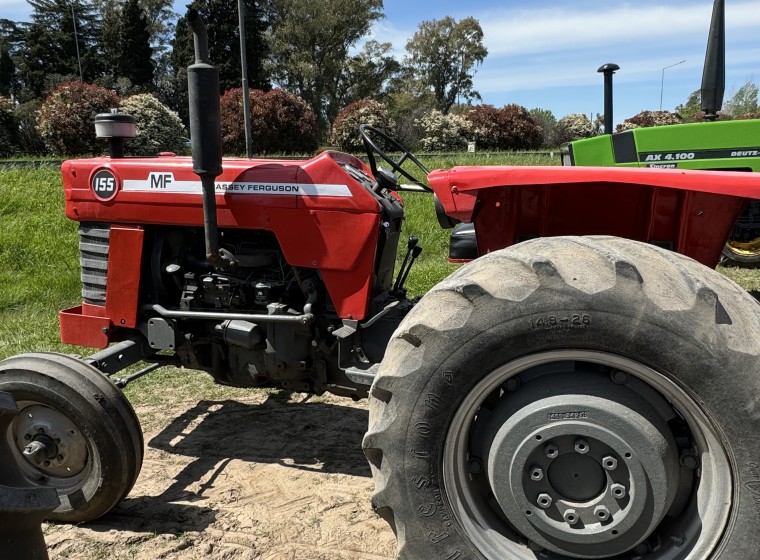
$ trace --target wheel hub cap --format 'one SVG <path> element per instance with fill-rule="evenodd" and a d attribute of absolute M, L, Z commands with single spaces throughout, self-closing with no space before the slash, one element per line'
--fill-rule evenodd
<path fill-rule="evenodd" d="M 571 387 L 562 375 L 554 375 L 532 389 L 526 387 L 521 395 L 502 399 L 482 426 L 488 435 L 482 448 L 487 461 L 489 483 L 496 500 L 509 521 L 532 541 L 549 550 L 577 558 L 594 558 L 619 554 L 631 549 L 646 538 L 666 514 L 676 494 L 679 468 L 678 451 L 666 422 L 644 398 L 609 381 L 605 383 L 597 376 L 576 375 Z"/>
<path fill-rule="evenodd" d="M 80 473 L 86 468 L 88 456 L 86 439 L 74 423 L 64 414 L 45 405 L 28 403 L 16 418 L 14 432 L 17 446 L 27 460 L 37 469 L 47 475 L 58 477 L 71 477 Z"/>

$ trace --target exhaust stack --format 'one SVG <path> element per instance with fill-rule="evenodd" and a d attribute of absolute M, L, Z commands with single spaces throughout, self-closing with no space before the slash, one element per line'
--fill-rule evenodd
<path fill-rule="evenodd" d="M 701 86 L 701 107 L 705 114 L 705 119 L 711 121 L 717 119 L 717 112 L 721 110 L 725 88 L 725 11 L 724 0 L 715 0 L 713 10 L 707 45 L 705 61 Z"/>
<path fill-rule="evenodd" d="M 201 180 L 203 195 L 204 229 L 207 260 L 217 269 L 229 268 L 235 259 L 226 251 L 220 251 L 218 238 L 215 190 L 215 178 L 222 173 L 222 156 L 219 75 L 218 70 L 210 64 L 206 28 L 200 15 L 196 10 L 188 10 L 187 19 L 194 35 L 195 63 L 187 68 L 188 79 L 189 113 L 193 167 L 193 172 L 197 174 Z"/>
<path fill-rule="evenodd" d="M 612 77 L 616 71 L 620 69 L 619 65 L 612 63 L 608 63 L 601 66 L 597 71 L 604 74 L 604 134 L 612 134 L 613 130 L 613 81 Z"/>

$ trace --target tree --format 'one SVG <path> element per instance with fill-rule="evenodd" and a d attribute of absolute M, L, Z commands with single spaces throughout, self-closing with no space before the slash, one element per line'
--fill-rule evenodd
<path fill-rule="evenodd" d="M 147 19 L 147 26 L 150 36 L 150 44 L 152 48 L 153 72 L 153 82 L 157 93 L 165 103 L 172 99 L 171 90 L 172 84 L 171 53 L 170 49 L 175 28 L 174 23 L 179 16 L 172 10 L 173 4 L 172 0 L 140 0 L 140 5 L 144 12 Z"/>
<path fill-rule="evenodd" d="M 8 157 L 18 151 L 18 141 L 17 134 L 18 128 L 14 113 L 13 101 L 8 97 L 0 95 L 0 157 Z"/>
<path fill-rule="evenodd" d="M 340 78 L 336 97 L 341 107 L 353 102 L 368 98 L 382 99 L 388 94 L 392 84 L 400 74 L 401 65 L 394 57 L 389 54 L 392 48 L 392 43 L 380 43 L 374 39 L 365 43 L 363 49 L 359 54 L 349 58 L 344 67 L 344 71 Z"/>
<path fill-rule="evenodd" d="M 406 48 L 408 52 L 405 62 L 419 82 L 433 92 L 438 108 L 446 114 L 453 104 L 458 102 L 460 97 L 466 101 L 480 98 L 478 92 L 474 90 L 472 81 L 475 66 L 481 64 L 488 53 L 483 44 L 483 33 L 479 23 L 475 18 L 469 17 L 458 22 L 449 16 L 439 20 L 423 21 L 414 35 L 407 43 Z"/>
<path fill-rule="evenodd" d="M 236 0 L 195 0 L 188 7 L 198 10 L 207 26 L 209 53 L 212 63 L 218 68 L 220 75 L 220 93 L 241 86 L 241 64 L 238 13 Z M 261 89 L 267 91 L 271 88 L 269 76 L 262 65 L 267 56 L 266 44 L 262 36 L 264 30 L 269 24 L 269 4 L 265 1 L 245 0 L 246 55 L 249 85 L 252 89 Z M 183 122 L 187 122 L 187 80 L 186 67 L 194 63 L 194 53 L 192 33 L 184 15 L 177 22 L 170 58 L 170 63 L 173 70 L 173 95 L 169 102 L 170 106 L 179 112 Z"/>
<path fill-rule="evenodd" d="M 321 3 L 310 0 L 272 0 L 272 26 L 267 38 L 271 55 L 266 66 L 274 82 L 304 99 L 320 117 L 323 131 L 333 121 L 340 107 L 341 101 L 340 89 L 349 51 L 369 30 L 372 22 L 382 17 L 382 0 L 325 0 Z"/>
<path fill-rule="evenodd" d="M 153 77 L 152 50 L 150 46 L 150 34 L 148 30 L 148 22 L 146 17 L 139 5 L 137 0 L 127 0 L 123 10 L 121 30 L 121 45 L 122 55 L 119 60 L 119 75 L 128 79 L 143 92 L 153 90 Z"/>
<path fill-rule="evenodd" d="M 675 112 L 685 121 L 694 121 L 699 120 L 703 113 L 701 106 L 701 90 L 697 89 L 691 93 L 684 104 L 681 104 L 675 107 Z"/>
<path fill-rule="evenodd" d="M 421 119 L 432 111 L 436 104 L 430 92 L 423 92 L 419 94 L 407 89 L 389 92 L 386 100 L 390 118 L 396 123 L 395 138 L 406 147 L 413 148 L 419 146 L 424 133 L 420 125 Z"/>
<path fill-rule="evenodd" d="M 93 6 L 78 0 L 27 0 L 32 8 L 31 23 L 22 25 L 24 47 L 19 53 L 19 68 L 24 89 L 23 100 L 41 97 L 63 80 L 80 76 L 79 68 L 81 60 L 82 79 L 87 82 L 93 81 L 103 73 L 104 67 L 102 55 L 97 49 L 101 28 Z"/>
<path fill-rule="evenodd" d="M 758 86 L 750 81 L 748 81 L 740 87 L 724 105 L 723 112 L 732 118 L 738 118 L 748 114 L 754 114 L 759 112 L 758 99 Z"/>
<path fill-rule="evenodd" d="M 16 70 L 16 66 L 13 59 L 15 48 L 17 48 L 18 29 L 15 23 L 9 20 L 0 19 L 0 96 L 11 97 L 15 91 L 17 83 Z"/>
<path fill-rule="evenodd" d="M 529 111 L 529 113 L 541 128 L 541 143 L 540 147 L 547 148 L 554 148 L 560 145 L 557 133 L 557 120 L 551 110 L 539 108 L 534 108 Z"/>

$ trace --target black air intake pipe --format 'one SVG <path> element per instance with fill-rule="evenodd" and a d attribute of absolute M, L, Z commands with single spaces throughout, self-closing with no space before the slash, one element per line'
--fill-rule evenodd
<path fill-rule="evenodd" d="M 604 74 L 604 134 L 612 134 L 613 130 L 613 79 L 612 77 L 616 71 L 620 69 L 619 65 L 612 63 L 608 63 L 601 66 L 597 71 Z"/>
<path fill-rule="evenodd" d="M 222 173 L 222 156 L 219 71 L 209 63 L 207 31 L 200 15 L 196 10 L 188 10 L 187 19 L 194 35 L 195 63 L 187 68 L 188 82 L 190 128 L 193 164 L 193 172 L 199 176 L 202 184 L 206 257 L 215 268 L 227 268 L 234 260 L 231 255 L 220 252 L 218 239 L 215 191 L 215 178 Z"/>
<path fill-rule="evenodd" d="M 723 0 L 715 0 L 713 10 L 707 45 L 701 88 L 701 107 L 705 114 L 705 119 L 711 121 L 717 119 L 717 112 L 721 110 L 725 87 L 725 8 Z"/>

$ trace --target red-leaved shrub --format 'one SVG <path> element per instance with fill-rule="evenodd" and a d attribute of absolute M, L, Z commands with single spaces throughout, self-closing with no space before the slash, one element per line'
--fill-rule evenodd
<path fill-rule="evenodd" d="M 464 113 L 464 117 L 473 125 L 473 135 L 478 149 L 497 150 L 520 150 L 531 149 L 539 147 L 542 139 L 540 126 L 525 108 L 516 104 L 509 104 L 499 110 L 492 105 L 482 104 L 471 108 Z"/>
<path fill-rule="evenodd" d="M 672 125 L 673 124 L 680 124 L 681 120 L 678 115 L 667 110 L 653 111 L 645 110 L 630 118 L 625 120 L 621 124 L 616 127 L 616 132 L 620 132 L 637 128 Z"/>
<path fill-rule="evenodd" d="M 251 121 L 253 152 L 257 154 L 299 153 L 306 154 L 315 151 L 318 145 L 319 135 L 316 116 L 308 104 L 298 97 L 281 89 L 274 89 L 265 93 L 259 90 L 250 90 Z M 221 99 L 222 139 L 225 153 L 246 154 L 242 88 L 235 88 L 225 92 Z"/>
<path fill-rule="evenodd" d="M 106 150 L 106 143 L 95 139 L 94 118 L 99 113 L 107 112 L 112 108 L 117 108 L 119 104 L 118 96 L 114 92 L 97 86 L 76 81 L 60 84 L 43 102 L 39 111 L 37 123 L 39 132 L 46 146 L 51 153 L 58 155 L 76 155 L 98 153 Z"/>

